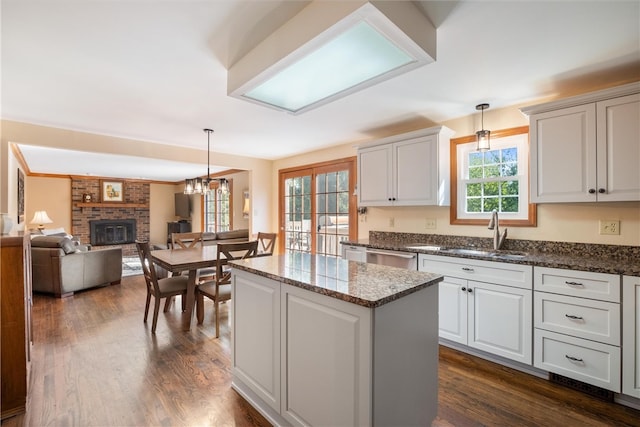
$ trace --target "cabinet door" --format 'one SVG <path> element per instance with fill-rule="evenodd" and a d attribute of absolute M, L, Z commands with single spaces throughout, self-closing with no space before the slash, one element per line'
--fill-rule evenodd
<path fill-rule="evenodd" d="M 623 323 L 623 345 L 622 390 L 623 394 L 640 398 L 640 277 L 623 276 Z"/>
<path fill-rule="evenodd" d="M 466 345 L 467 341 L 467 282 L 466 280 L 445 276 L 444 280 L 439 283 L 439 337 Z"/>
<path fill-rule="evenodd" d="M 527 364 L 532 364 L 532 291 L 523 289 L 470 281 L 468 285 L 469 307 L 469 318 L 468 345 L 472 347 Z"/>
<path fill-rule="evenodd" d="M 597 141 L 598 176 L 597 180 L 598 190 L 598 201 L 635 201 L 640 200 L 640 170 L 638 166 L 640 157 L 640 94 L 636 94 L 603 101 L 597 103 Z"/>
<path fill-rule="evenodd" d="M 393 144 L 395 161 L 394 178 L 395 197 L 394 204 L 398 206 L 403 205 L 438 205 L 438 165 L 437 134 L 425 137 Z"/>
<path fill-rule="evenodd" d="M 393 153 L 391 144 L 383 145 L 360 149 L 358 152 L 358 204 L 361 206 L 387 206 L 392 204 L 391 198 L 393 198 L 392 184 L 392 161 Z"/>
<path fill-rule="evenodd" d="M 371 313 L 369 309 L 295 287 L 282 284 L 283 363 L 282 367 L 283 399 L 281 413 L 284 418 L 295 426 L 302 425 L 332 426 L 371 425 L 371 408 L 372 337 Z"/>
<path fill-rule="evenodd" d="M 280 367 L 280 321 L 280 283 L 276 281 L 239 271 L 234 271 L 232 293 L 233 338 L 232 355 L 233 374 L 276 411 L 280 411 L 281 388 Z"/>
<path fill-rule="evenodd" d="M 530 154 L 531 168 L 530 186 L 532 203 L 597 201 L 596 166 L 596 108 L 594 103 L 531 115 L 530 123 L 531 150 Z"/>

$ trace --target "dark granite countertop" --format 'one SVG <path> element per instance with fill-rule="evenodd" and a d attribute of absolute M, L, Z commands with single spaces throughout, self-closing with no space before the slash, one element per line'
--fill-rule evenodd
<path fill-rule="evenodd" d="M 290 253 L 290 254 L 261 257 L 229 262 L 235 268 L 348 302 L 370 308 L 378 307 L 424 288 L 439 283 L 444 277 L 440 275 L 372 264 L 354 262 L 332 257 L 302 253 Z"/>
<path fill-rule="evenodd" d="M 493 251 L 491 239 L 467 237 L 403 233 L 371 232 L 369 239 L 341 242 L 347 244 L 371 248 L 413 252 L 426 254 L 512 263 L 536 266 L 635 276 L 640 276 L 640 247 L 557 242 L 531 241 L 508 239 L 505 243 L 505 250 Z M 450 248 L 470 248 L 486 251 L 486 254 L 466 254 L 446 252 Z M 411 248 L 411 246 L 428 246 L 433 248 Z"/>

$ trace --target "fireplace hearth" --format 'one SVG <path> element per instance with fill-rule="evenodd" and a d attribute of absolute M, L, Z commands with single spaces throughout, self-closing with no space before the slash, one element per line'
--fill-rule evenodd
<path fill-rule="evenodd" d="M 123 244 L 134 243 L 136 239 L 136 219 L 107 219 L 105 220 L 93 220 L 89 221 L 90 227 L 90 241 L 92 246 L 120 245 Z"/>

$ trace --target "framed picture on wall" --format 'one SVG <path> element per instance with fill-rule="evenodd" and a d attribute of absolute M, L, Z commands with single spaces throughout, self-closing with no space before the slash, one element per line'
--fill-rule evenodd
<path fill-rule="evenodd" d="M 101 180 L 101 198 L 102 202 L 124 202 L 124 181 L 105 180 Z"/>
<path fill-rule="evenodd" d="M 16 170 L 18 175 L 17 180 L 17 198 L 18 196 L 17 205 L 17 220 L 19 224 L 25 222 L 25 204 L 24 200 L 25 178 L 23 172 L 19 169 Z"/>

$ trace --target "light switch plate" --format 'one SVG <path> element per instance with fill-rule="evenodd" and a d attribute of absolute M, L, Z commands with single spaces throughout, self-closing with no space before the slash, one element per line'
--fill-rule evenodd
<path fill-rule="evenodd" d="M 620 235 L 620 220 L 599 220 L 599 231 L 600 235 Z"/>

